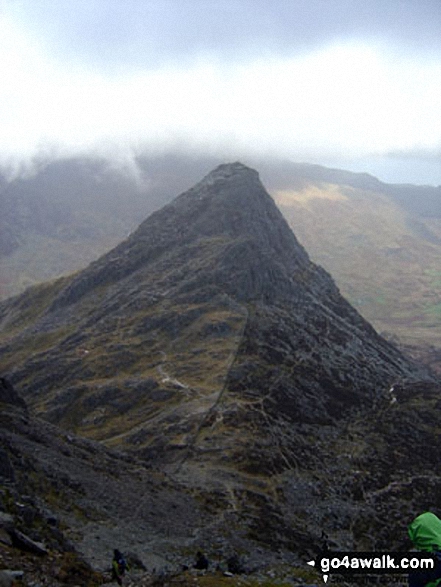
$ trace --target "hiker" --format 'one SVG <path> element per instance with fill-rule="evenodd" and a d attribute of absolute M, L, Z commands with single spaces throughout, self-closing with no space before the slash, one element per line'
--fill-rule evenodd
<path fill-rule="evenodd" d="M 441 584 L 441 520 L 434 514 L 430 512 L 425 512 L 417 517 L 409 526 L 408 531 L 409 536 L 415 547 L 419 550 L 435 554 L 435 568 L 427 570 L 420 570 L 410 571 L 408 579 L 409 587 L 435 587 Z"/>
<path fill-rule="evenodd" d="M 228 558 L 227 563 L 228 572 L 234 575 L 242 574 L 246 572 L 240 559 L 238 555 L 234 554 Z"/>
<path fill-rule="evenodd" d="M 209 562 L 205 555 L 200 551 L 198 551 L 196 555 L 196 559 L 195 561 L 194 568 L 198 570 L 207 570 L 209 566 Z"/>
<path fill-rule="evenodd" d="M 128 567 L 126 562 L 121 552 L 117 549 L 115 549 L 113 558 L 112 563 L 112 579 L 116 581 L 119 585 L 123 585 L 123 578 Z"/>

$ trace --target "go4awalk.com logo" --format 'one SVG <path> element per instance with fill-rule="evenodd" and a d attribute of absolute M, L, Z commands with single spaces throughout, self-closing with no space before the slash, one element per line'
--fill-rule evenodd
<path fill-rule="evenodd" d="M 315 560 L 311 560 L 307 564 L 315 568 L 323 574 L 323 579 L 326 584 L 331 574 L 346 575 L 359 575 L 402 574 L 415 573 L 419 572 L 424 573 L 430 573 L 434 571 L 440 563 L 436 556 L 429 553 L 396 553 L 390 552 L 386 553 L 370 552 L 324 552 L 317 556 Z"/>

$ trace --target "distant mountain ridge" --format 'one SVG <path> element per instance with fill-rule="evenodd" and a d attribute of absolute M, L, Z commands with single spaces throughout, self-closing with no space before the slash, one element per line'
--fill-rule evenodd
<path fill-rule="evenodd" d="M 347 186 L 366 191 L 386 194 L 409 211 L 418 215 L 441 218 L 441 186 L 402 184 L 392 184 L 383 182 L 371 174 L 360 172 L 352 172 L 339 169 L 328 168 L 317 164 L 312 164 L 288 162 L 284 164 L 275 165 L 272 174 L 274 179 L 271 183 L 271 189 L 278 189 L 290 187 L 300 188 L 309 182 Z M 292 181 L 296 175 L 299 179 L 298 184 Z"/>
<path fill-rule="evenodd" d="M 151 208 L 143 200 L 142 183 L 132 174 L 101 159 L 78 158 L 51 162 L 37 167 L 34 173 L 10 180 L 0 176 L 0 204 L 2 211 L 0 222 L 0 298 L 22 291 L 25 287 L 81 268 L 113 246 L 126 235 Z"/>
<path fill-rule="evenodd" d="M 344 294 L 351 302 L 378 330 L 405 347 L 441 374 L 438 320 L 441 304 L 438 286 L 441 274 L 441 197 L 439 188 L 408 186 L 390 186 L 379 184 L 371 189 L 356 187 L 356 181 L 349 185 L 349 179 L 346 184 L 326 182 L 304 183 L 293 188 L 273 190 L 277 203 L 300 240 L 307 248 L 313 259 L 330 271 Z"/>

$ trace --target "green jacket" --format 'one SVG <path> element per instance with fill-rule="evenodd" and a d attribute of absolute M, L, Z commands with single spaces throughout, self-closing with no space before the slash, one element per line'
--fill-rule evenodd
<path fill-rule="evenodd" d="M 414 545 L 418 550 L 430 552 L 441 550 L 441 520 L 434 514 L 430 512 L 425 512 L 417 517 L 409 526 L 408 530 L 409 536 Z"/>
<path fill-rule="evenodd" d="M 428 552 L 441 551 L 441 520 L 434 514 L 430 512 L 425 512 L 417 517 L 409 526 L 408 531 L 409 536 L 415 547 L 420 550 Z M 426 583 L 426 587 L 436 587 L 440 585 L 441 579 L 436 580 L 428 583 Z"/>

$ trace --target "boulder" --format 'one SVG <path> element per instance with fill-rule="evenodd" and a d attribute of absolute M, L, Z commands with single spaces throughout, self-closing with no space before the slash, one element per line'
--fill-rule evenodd
<path fill-rule="evenodd" d="M 12 540 L 14 546 L 22 550 L 33 553 L 39 555 L 47 555 L 48 551 L 42 543 L 34 541 L 23 533 L 18 530 L 14 528 L 10 533 Z"/>

